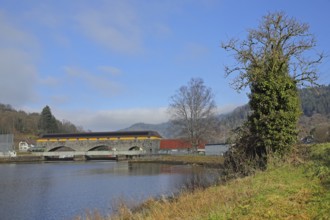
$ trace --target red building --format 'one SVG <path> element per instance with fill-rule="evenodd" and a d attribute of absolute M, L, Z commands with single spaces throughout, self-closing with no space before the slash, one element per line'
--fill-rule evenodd
<path fill-rule="evenodd" d="M 160 151 L 163 152 L 179 152 L 186 153 L 192 150 L 192 147 L 189 141 L 187 141 L 179 139 L 162 139 L 160 142 Z M 205 148 L 205 144 L 200 144 L 198 147 L 198 151 L 203 151 Z"/>

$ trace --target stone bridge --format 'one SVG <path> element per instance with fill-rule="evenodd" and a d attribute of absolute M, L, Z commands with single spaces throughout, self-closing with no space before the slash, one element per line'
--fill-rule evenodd
<path fill-rule="evenodd" d="M 143 152 L 146 154 L 152 154 L 157 153 L 160 147 L 160 143 L 161 137 L 157 132 L 151 131 L 124 131 L 122 132 L 92 132 L 69 134 L 46 134 L 41 136 L 37 141 L 37 147 L 44 150 L 46 152 L 52 152 L 75 151 L 79 152 L 102 151 L 113 151 L 118 152 L 138 151 Z"/>

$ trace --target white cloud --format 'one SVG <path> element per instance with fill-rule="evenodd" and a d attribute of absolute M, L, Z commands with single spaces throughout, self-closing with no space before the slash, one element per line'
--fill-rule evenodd
<path fill-rule="evenodd" d="M 3 13 L 0 10 L 0 28 L 1 32 L 0 37 L 0 41 L 1 49 L 6 48 L 6 49 L 11 48 L 13 48 L 23 50 L 27 52 L 35 52 L 37 51 L 39 47 L 37 42 L 35 38 L 30 34 L 25 31 L 23 31 L 23 28 L 17 27 L 12 23 L 11 23 L 9 18 Z"/>
<path fill-rule="evenodd" d="M 89 129 L 93 131 L 112 131 L 122 129 L 130 126 L 136 123 L 142 122 L 145 123 L 156 124 L 168 121 L 169 119 L 166 108 L 156 108 L 152 109 L 142 108 L 137 108 L 135 109 L 122 109 L 114 110 L 92 111 L 87 110 L 67 112 L 69 111 L 64 112 L 57 110 L 54 111 L 54 115 L 58 118 L 67 119 L 76 125 L 81 125 L 85 130 Z"/>
<path fill-rule="evenodd" d="M 35 68 L 29 61 L 29 55 L 26 53 L 18 50 L 12 49 L 1 49 L 0 52 L 0 102 L 6 104 L 10 104 L 15 106 L 19 106 L 23 104 L 28 102 L 35 101 L 36 97 L 35 90 L 35 86 L 37 79 L 37 73 Z"/>
<path fill-rule="evenodd" d="M 54 115 L 59 119 L 64 119 L 69 120 L 73 123 L 78 126 L 82 126 L 85 130 L 100 131 L 113 131 L 123 129 L 128 127 L 136 123 L 140 123 L 157 124 L 167 122 L 170 118 L 166 107 L 162 107 L 158 108 L 140 108 L 126 109 L 106 110 L 96 111 L 88 110 L 68 111 L 52 110 Z M 240 105 L 234 105 L 234 104 L 218 108 L 218 113 L 228 113 Z"/>
<path fill-rule="evenodd" d="M 157 36 L 161 38 L 165 38 L 171 36 L 172 34 L 172 30 L 168 25 L 161 23 L 157 23 L 152 26 L 152 31 L 151 29 L 152 33 L 153 33 Z"/>
<path fill-rule="evenodd" d="M 86 87 L 103 95 L 110 97 L 119 93 L 122 89 L 120 85 L 113 80 L 109 78 L 108 74 L 104 75 L 105 74 L 92 73 L 86 70 L 77 67 L 68 66 L 64 67 L 65 71 L 71 79 L 67 80 L 67 82 L 71 83 L 75 83 L 80 80 L 82 84 L 86 86 L 84 89 L 85 91 Z"/>
<path fill-rule="evenodd" d="M 112 66 L 99 66 L 98 69 L 103 72 L 108 73 L 112 75 L 120 75 L 122 72 L 120 69 Z"/>
<path fill-rule="evenodd" d="M 80 77 L 85 78 L 83 77 L 90 74 L 86 71 L 80 68 L 71 66 L 66 66 L 65 65 L 64 70 L 69 76 L 76 77 Z"/>
<path fill-rule="evenodd" d="M 57 86 L 59 83 L 59 79 L 52 76 L 48 76 L 45 78 L 40 78 L 38 82 L 42 85 L 50 86 L 54 87 L 52 86 Z"/>
<path fill-rule="evenodd" d="M 142 31 L 139 23 L 139 19 L 133 7 L 129 4 L 127 4 L 123 1 L 111 1 L 102 5 L 102 8 L 94 9 L 90 8 L 83 11 L 75 17 L 82 31 L 90 38 L 109 49 L 126 54 L 134 54 L 141 51 L 143 47 L 142 36 Z"/>
<path fill-rule="evenodd" d="M 63 8 L 61 11 L 61 8 L 57 8 L 57 4 L 49 4 L 48 2 L 44 1 L 39 1 L 41 2 L 36 2 L 36 4 L 31 3 L 30 6 L 31 6 L 28 10 L 24 10 L 24 11 L 21 16 L 25 19 L 33 21 L 33 22 L 43 26 L 44 28 L 51 29 L 55 29 L 59 27 L 63 24 L 65 19 L 67 18 L 67 14 L 65 14 Z"/>
<path fill-rule="evenodd" d="M 192 42 L 188 43 L 186 43 L 181 50 L 177 57 L 178 60 L 188 62 L 195 61 L 193 62 L 198 61 L 206 57 L 209 53 L 209 49 L 204 45 L 198 43 Z"/>
<path fill-rule="evenodd" d="M 35 60 L 38 55 L 39 46 L 34 37 L 9 21 L 5 14 L 0 12 L 0 31 L 1 29 L 0 39 L 0 102 L 6 104 L 10 104 L 18 107 L 30 102 L 36 101 L 37 97 L 35 89 L 38 82 L 37 68 L 35 66 Z"/>
<path fill-rule="evenodd" d="M 224 114 L 228 113 L 232 111 L 236 108 L 245 104 L 228 104 L 217 108 L 217 114 Z"/>

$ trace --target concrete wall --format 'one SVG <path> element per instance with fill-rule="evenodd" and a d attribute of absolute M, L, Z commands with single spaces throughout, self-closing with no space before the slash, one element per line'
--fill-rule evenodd
<path fill-rule="evenodd" d="M 208 145 L 209 144 L 205 145 L 205 155 L 209 156 L 214 155 L 222 155 L 229 149 L 229 145 L 227 144 L 212 144 Z"/>

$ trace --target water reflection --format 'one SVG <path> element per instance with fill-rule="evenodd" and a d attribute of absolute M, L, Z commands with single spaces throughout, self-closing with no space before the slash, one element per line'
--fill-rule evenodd
<path fill-rule="evenodd" d="M 85 213 L 86 209 L 94 210 L 96 207 L 102 214 L 111 213 L 114 201 L 121 199 L 128 201 L 140 202 L 151 196 L 156 197 L 162 195 L 170 195 L 181 190 L 186 181 L 196 172 L 195 168 L 188 166 L 180 166 L 160 164 L 130 164 L 126 162 L 83 162 L 79 163 L 69 162 L 64 163 L 17 164 L 0 164 L 0 219 L 70 219 L 75 216 Z M 198 173 L 208 173 L 204 170 L 199 170 Z"/>
<path fill-rule="evenodd" d="M 160 164 L 140 163 L 130 163 L 128 166 L 129 174 L 132 175 L 150 175 L 169 174 L 189 174 L 192 170 L 193 169 L 189 166 L 179 165 L 170 165 Z M 186 168 L 189 167 L 189 169 Z"/>

